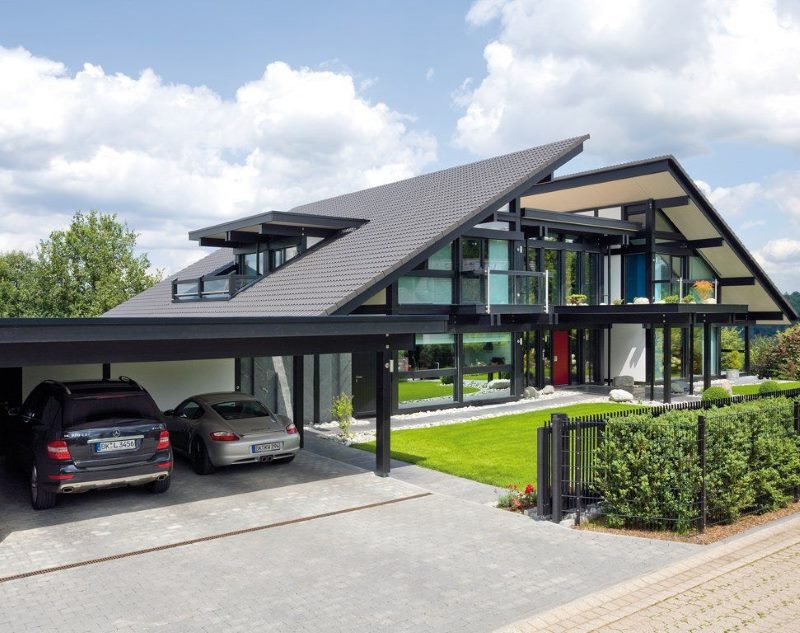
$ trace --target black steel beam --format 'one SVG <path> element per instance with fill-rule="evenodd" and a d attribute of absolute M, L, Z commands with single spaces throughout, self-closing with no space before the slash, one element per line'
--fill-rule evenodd
<path fill-rule="evenodd" d="M 304 356 L 300 355 L 293 356 L 292 374 L 293 378 L 292 385 L 292 398 L 293 420 L 300 436 L 300 443 L 301 449 L 304 445 L 304 437 L 305 433 L 304 426 Z"/>
<path fill-rule="evenodd" d="M 390 355 L 389 350 L 385 349 L 375 354 L 376 362 L 375 366 L 376 376 L 376 473 L 384 478 L 390 474 L 391 464 L 391 398 L 392 378 L 390 370 Z"/>
<path fill-rule="evenodd" d="M 704 391 L 711 386 L 711 330 L 709 322 L 703 322 L 703 387 Z"/>
<path fill-rule="evenodd" d="M 744 326 L 744 343 L 745 347 L 744 352 L 744 370 L 745 374 L 751 374 L 751 330 L 750 326 Z"/>
<path fill-rule="evenodd" d="M 688 240 L 689 247 L 696 249 L 715 248 L 724 246 L 725 242 L 724 238 L 720 237 L 712 237 L 714 238 L 709 238 L 692 240 Z"/>
<path fill-rule="evenodd" d="M 671 331 L 671 327 L 667 326 L 663 328 L 663 403 L 671 403 Z"/>
<path fill-rule="evenodd" d="M 750 286 L 755 285 L 755 278 L 751 277 L 733 277 L 729 278 L 724 278 L 718 279 L 718 283 L 720 287 L 737 286 Z"/>

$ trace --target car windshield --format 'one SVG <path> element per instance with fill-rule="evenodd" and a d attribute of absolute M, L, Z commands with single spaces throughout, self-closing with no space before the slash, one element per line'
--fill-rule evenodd
<path fill-rule="evenodd" d="M 257 401 L 251 400 L 238 400 L 217 403 L 212 405 L 213 410 L 226 420 L 234 420 L 270 416 L 269 412 L 264 405 Z"/>

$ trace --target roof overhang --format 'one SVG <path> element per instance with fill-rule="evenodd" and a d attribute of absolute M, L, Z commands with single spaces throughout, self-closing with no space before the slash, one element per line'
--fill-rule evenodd
<path fill-rule="evenodd" d="M 780 318 L 761 318 L 760 323 L 786 324 L 797 319 L 797 315 L 776 286 L 682 168 L 674 157 L 669 156 L 609 168 L 565 176 L 531 187 L 522 198 L 523 206 L 547 212 L 568 215 L 595 209 L 599 210 L 654 201 L 685 238 L 706 260 L 720 280 L 720 303 L 745 305 L 749 313 L 771 317 L 779 313 Z"/>
<path fill-rule="evenodd" d="M 447 332 L 448 321 L 447 315 L 348 315 L 315 317 L 209 317 L 46 319 L 0 319 L 0 367 L 64 364 L 156 361 L 377 351 L 390 347 L 395 349 L 413 346 L 415 334 Z"/>
<path fill-rule="evenodd" d="M 270 237 L 328 237 L 343 230 L 358 228 L 368 221 L 363 219 L 278 211 L 270 211 L 192 231 L 188 234 L 190 240 L 200 241 L 202 245 L 237 248 L 249 244 L 267 241 Z"/>

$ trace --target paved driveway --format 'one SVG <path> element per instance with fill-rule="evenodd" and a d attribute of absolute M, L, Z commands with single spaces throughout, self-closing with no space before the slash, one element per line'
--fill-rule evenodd
<path fill-rule="evenodd" d="M 341 462 L 306 452 L 290 465 L 242 467 L 201 478 L 179 463 L 171 491 L 160 497 L 133 490 L 118 490 L 62 499 L 55 510 L 38 514 L 28 509 L 23 484 L 5 479 L 0 486 L 3 513 L 0 528 L 0 631 L 240 631 L 263 630 L 322 631 L 489 631 L 695 553 L 695 546 L 572 531 L 422 488 L 396 479 L 383 479 Z"/>

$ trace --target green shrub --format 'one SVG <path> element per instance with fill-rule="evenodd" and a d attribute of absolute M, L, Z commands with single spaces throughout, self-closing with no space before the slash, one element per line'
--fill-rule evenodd
<path fill-rule="evenodd" d="M 454 379 L 453 376 L 442 376 L 440 379 L 441 384 L 446 385 L 454 384 L 453 383 Z"/>
<path fill-rule="evenodd" d="M 663 297 L 663 300 L 665 304 L 678 304 L 680 301 L 680 297 L 677 295 L 671 295 Z"/>
<path fill-rule="evenodd" d="M 727 399 L 731 397 L 727 390 L 722 387 L 716 386 L 711 386 L 704 391 L 702 395 L 702 401 L 711 401 L 723 399 Z"/>
<path fill-rule="evenodd" d="M 755 352 L 753 356 L 753 368 L 759 376 L 778 379 L 795 380 L 800 380 L 800 325 L 795 325 L 779 333 L 765 342 L 757 338 L 756 348 L 751 350 L 751 353 Z"/>
<path fill-rule="evenodd" d="M 681 302 L 687 304 L 691 304 L 695 303 L 695 299 L 693 295 L 689 294 L 684 296 L 681 300 Z"/>
<path fill-rule="evenodd" d="M 743 368 L 742 355 L 737 351 L 730 351 L 724 353 L 721 358 L 721 361 L 723 369 L 740 370 Z"/>
<path fill-rule="evenodd" d="M 350 428 L 352 421 L 353 410 L 352 401 L 353 397 L 345 393 L 341 393 L 332 401 L 331 412 L 333 419 L 337 422 L 343 437 L 347 439 L 351 438 Z"/>
<path fill-rule="evenodd" d="M 758 393 L 761 394 L 773 393 L 780 390 L 780 386 L 779 383 L 773 380 L 766 380 L 760 384 L 758 389 Z"/>

